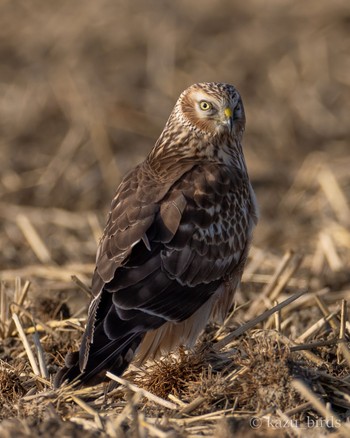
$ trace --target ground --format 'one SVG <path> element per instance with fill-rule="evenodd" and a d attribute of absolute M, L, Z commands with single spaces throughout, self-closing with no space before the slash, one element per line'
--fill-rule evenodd
<path fill-rule="evenodd" d="M 350 37 L 350 8 L 347 0 L 298 2 L 277 0 L 236 2 L 219 0 L 165 2 L 114 0 L 75 2 L 15 2 L 4 0 L 0 7 L 0 281 L 0 436 L 71 436 L 75 437 L 192 436 L 317 436 L 337 433 L 346 437 L 350 406 L 350 361 L 347 304 L 350 294 L 350 142 Z M 261 216 L 235 307 L 223 325 L 210 324 L 193 351 L 182 350 L 140 369 L 133 365 L 123 377 L 125 381 L 106 397 L 104 386 L 80 390 L 69 387 L 53 390 L 51 382 L 67 351 L 77 348 L 85 321 L 97 242 L 103 228 L 112 195 L 124 173 L 144 158 L 156 140 L 180 92 L 190 84 L 202 81 L 232 82 L 242 94 L 247 116 L 244 149 L 249 172 L 260 206 Z"/>

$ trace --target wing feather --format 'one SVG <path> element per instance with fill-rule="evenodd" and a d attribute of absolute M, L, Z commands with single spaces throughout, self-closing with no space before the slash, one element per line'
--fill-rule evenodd
<path fill-rule="evenodd" d="M 81 369 L 89 368 L 89 348 L 96 342 L 93 337 L 94 330 L 103 331 L 110 342 L 129 336 L 133 337 L 159 327 L 167 322 L 179 322 L 188 318 L 207 301 L 227 276 L 231 275 L 241 262 L 250 232 L 250 225 L 249 182 L 237 171 L 237 175 L 230 169 L 213 165 L 192 167 L 167 185 L 155 186 L 142 167 L 138 168 L 133 175 L 128 175 L 112 203 L 112 208 L 98 254 L 94 282 L 100 290 L 93 290 L 97 297 L 89 313 L 88 325 L 85 336 L 85 345 L 81 349 Z M 109 309 L 99 309 L 99 300 L 106 294 L 112 297 Z M 90 353 L 91 358 L 97 354 L 94 347 Z"/>

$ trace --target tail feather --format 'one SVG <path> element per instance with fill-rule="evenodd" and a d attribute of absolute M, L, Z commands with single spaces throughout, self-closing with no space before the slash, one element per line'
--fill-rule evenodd
<path fill-rule="evenodd" d="M 94 350 L 94 344 L 92 344 L 88 361 L 84 370 L 80 370 L 79 363 L 79 352 L 69 353 L 65 360 L 65 366 L 56 374 L 53 385 L 57 388 L 66 381 L 72 382 L 76 379 L 78 386 L 93 385 L 109 380 L 106 377 L 106 371 L 109 371 L 117 375 L 121 375 L 125 370 L 133 359 L 135 352 L 139 345 L 144 335 L 139 333 L 134 334 L 130 334 L 124 338 L 116 340 L 110 341 L 101 348 Z"/>
<path fill-rule="evenodd" d="M 58 388 L 63 382 L 67 381 L 71 382 L 75 380 L 81 374 L 80 369 L 78 365 L 79 361 L 79 351 L 74 351 L 76 352 L 71 352 L 66 355 L 65 360 L 65 364 L 55 375 L 53 384 L 55 388 Z"/>
<path fill-rule="evenodd" d="M 135 352 L 144 336 L 144 332 L 133 332 L 121 325 L 119 330 L 115 337 L 108 336 L 105 329 L 105 320 L 107 315 L 114 307 L 112 303 L 112 297 L 110 293 L 101 295 L 100 299 L 93 301 L 94 305 L 90 307 L 89 315 L 87 325 L 79 351 L 68 353 L 65 359 L 65 365 L 59 370 L 54 379 L 54 387 L 58 388 L 65 381 L 71 382 L 76 381 L 78 386 L 88 386 L 97 384 L 108 380 L 106 377 L 106 371 L 110 371 L 118 375 L 121 375 L 134 357 Z M 116 316 L 115 322 L 118 326 L 118 317 Z"/>

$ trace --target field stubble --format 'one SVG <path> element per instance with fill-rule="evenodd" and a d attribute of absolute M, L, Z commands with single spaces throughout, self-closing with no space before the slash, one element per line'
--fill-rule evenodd
<path fill-rule="evenodd" d="M 0 436 L 15 436 L 92 436 L 255 436 L 318 436 L 329 433 L 350 434 L 346 424 L 350 410 L 350 324 L 346 309 L 350 294 L 350 161 L 349 150 L 350 76 L 349 8 L 346 1 L 303 3 L 253 0 L 236 5 L 228 1 L 203 1 L 199 9 L 195 1 L 168 3 L 154 9 L 151 2 L 104 1 L 54 5 L 33 0 L 31 7 L 6 1 L 1 4 L 0 49 L 0 143 L 0 281 Z M 243 96 L 247 114 L 245 154 L 262 213 L 235 307 L 222 326 L 210 325 L 193 352 L 183 350 L 140 369 L 132 365 L 115 390 L 106 398 L 103 386 L 83 390 L 66 386 L 55 392 L 50 384 L 67 351 L 77 348 L 85 322 L 94 257 L 110 199 L 123 174 L 144 157 L 156 139 L 179 92 L 190 83 L 205 80 L 234 82 Z"/>

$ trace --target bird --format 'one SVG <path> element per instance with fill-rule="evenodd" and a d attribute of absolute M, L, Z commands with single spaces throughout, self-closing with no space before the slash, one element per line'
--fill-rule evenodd
<path fill-rule="evenodd" d="M 88 312 L 86 327 L 81 342 L 80 350 L 68 353 L 64 365 L 55 376 L 54 384 L 57 388 L 64 382 L 75 382 L 83 387 L 107 381 L 106 371 L 121 376 L 132 361 L 138 364 L 173 351 L 180 345 L 191 349 L 210 320 L 222 322 L 233 303 L 234 293 L 240 283 L 258 217 L 257 201 L 249 178 L 243 152 L 242 139 L 245 126 L 245 113 L 241 96 L 233 85 L 216 82 L 195 83 L 181 93 L 160 136 L 144 161 L 126 174 L 116 191 L 96 256 L 96 265 L 92 280 L 92 299 Z"/>

